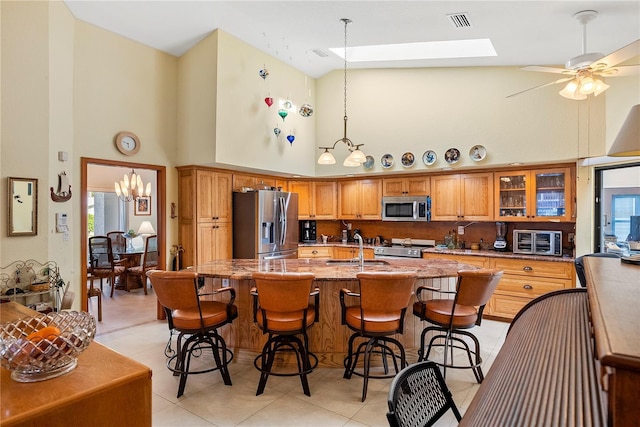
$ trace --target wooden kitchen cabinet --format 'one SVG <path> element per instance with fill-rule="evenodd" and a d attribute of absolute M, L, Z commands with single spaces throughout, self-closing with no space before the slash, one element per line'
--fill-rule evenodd
<path fill-rule="evenodd" d="M 303 246 L 298 248 L 298 259 L 302 258 L 319 259 L 329 259 L 333 258 L 334 252 L 334 247 L 330 246 Z"/>
<path fill-rule="evenodd" d="M 530 301 L 539 296 L 552 291 L 571 288 L 575 287 L 575 270 L 572 262 L 500 258 L 492 258 L 490 266 L 503 271 L 503 276 L 485 310 L 486 315 L 503 320 L 512 320 L 517 313 Z"/>
<path fill-rule="evenodd" d="M 234 191 L 239 191 L 243 188 L 258 189 L 263 189 L 264 187 L 275 188 L 280 188 L 284 191 L 287 191 L 287 181 L 276 177 L 259 175 L 252 175 L 233 173 L 233 183 L 232 187 Z"/>
<path fill-rule="evenodd" d="M 495 172 L 495 218 L 511 222 L 550 221 L 575 221 L 573 214 L 573 174 L 570 167 L 562 168 L 502 172 Z"/>
<path fill-rule="evenodd" d="M 178 169 L 179 202 L 178 211 L 178 233 L 179 243 L 183 246 L 182 267 L 197 265 L 216 259 L 227 259 L 232 257 L 232 174 L 204 168 L 186 167 Z"/>
<path fill-rule="evenodd" d="M 423 253 L 423 258 L 428 259 L 442 259 L 451 260 L 481 268 L 489 268 L 490 262 L 490 258 L 482 256 L 468 255 L 461 254 L 461 255 L 446 254 L 432 253 Z"/>
<path fill-rule="evenodd" d="M 231 190 L 232 180 L 232 175 L 227 173 L 221 173 L 201 170 L 197 170 L 196 175 L 197 183 L 196 187 L 198 199 L 196 203 L 197 222 L 232 222 Z"/>
<path fill-rule="evenodd" d="M 437 221 L 490 221 L 494 219 L 493 205 L 494 199 L 493 182 L 493 173 L 476 173 L 472 174 L 464 174 L 442 175 L 431 177 L 432 220 Z"/>
<path fill-rule="evenodd" d="M 353 259 L 358 257 L 359 249 L 354 246 L 345 247 L 335 246 L 333 256 L 334 259 Z M 364 259 L 374 259 L 374 252 L 372 248 L 364 248 L 363 251 Z"/>
<path fill-rule="evenodd" d="M 336 196 L 337 190 L 337 183 L 328 181 L 290 181 L 288 184 L 288 191 L 293 192 L 298 194 L 298 219 L 332 220 L 337 218 L 337 200 Z"/>
<path fill-rule="evenodd" d="M 422 176 L 418 177 L 398 178 L 383 178 L 383 196 L 428 196 L 430 192 L 430 178 L 426 176 Z"/>
<path fill-rule="evenodd" d="M 381 219 L 381 210 L 382 184 L 380 179 L 365 179 L 361 180 L 340 181 L 338 184 L 338 219 L 351 219 L 372 220 Z"/>
<path fill-rule="evenodd" d="M 489 302 L 485 307 L 484 315 L 499 320 L 511 321 L 520 310 L 531 300 L 543 294 L 557 290 L 575 287 L 575 270 L 572 262 L 566 261 L 552 261 L 532 260 L 516 258 L 509 258 L 458 254 L 423 253 L 423 258 L 434 259 L 446 259 L 483 268 L 503 270 L 503 275 Z"/>

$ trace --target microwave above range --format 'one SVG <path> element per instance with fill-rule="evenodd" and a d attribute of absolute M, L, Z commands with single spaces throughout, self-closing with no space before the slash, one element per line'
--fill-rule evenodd
<path fill-rule="evenodd" d="M 382 197 L 382 221 L 431 221 L 431 196 L 401 196 L 399 197 Z"/>
<path fill-rule="evenodd" d="M 558 256 L 562 256 L 562 231 L 519 230 L 513 230 L 513 253 Z"/>

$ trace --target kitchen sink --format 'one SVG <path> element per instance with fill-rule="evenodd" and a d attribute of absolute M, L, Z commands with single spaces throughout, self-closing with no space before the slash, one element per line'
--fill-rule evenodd
<path fill-rule="evenodd" d="M 359 265 L 359 259 L 331 259 L 326 262 L 327 265 L 342 266 L 355 266 Z M 388 261 L 376 259 L 364 259 L 364 265 L 372 266 L 376 266 L 391 265 Z"/>

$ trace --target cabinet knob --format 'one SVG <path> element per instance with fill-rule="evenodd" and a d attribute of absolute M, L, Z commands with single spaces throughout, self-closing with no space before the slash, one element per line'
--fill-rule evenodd
<path fill-rule="evenodd" d="M 533 271 L 533 268 L 529 266 L 525 266 L 524 268 L 523 266 L 523 271 Z"/>
<path fill-rule="evenodd" d="M 318 253 L 318 251 L 317 250 L 313 250 L 312 253 L 313 255 L 314 253 L 314 255 Z"/>
<path fill-rule="evenodd" d="M 527 290 L 530 290 L 534 288 L 530 285 L 528 284 L 524 284 L 526 285 L 523 285 L 523 288 Z"/>

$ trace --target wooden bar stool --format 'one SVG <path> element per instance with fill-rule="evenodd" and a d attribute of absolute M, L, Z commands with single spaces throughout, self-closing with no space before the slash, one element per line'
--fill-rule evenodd
<path fill-rule="evenodd" d="M 340 293 L 340 301 L 342 309 L 342 324 L 347 326 L 354 332 L 349 339 L 348 354 L 344 360 L 345 369 L 344 378 L 349 379 L 354 374 L 364 378 L 362 401 L 366 399 L 368 382 L 368 378 L 391 378 L 407 365 L 405 351 L 401 343 L 391 336 L 397 333 L 403 334 L 404 319 L 405 313 L 409 304 L 416 278 L 416 272 L 361 272 L 357 274 L 360 285 L 360 293 L 355 293 L 348 289 L 342 289 Z M 381 354 L 384 370 L 383 374 L 371 374 L 371 359 L 373 354 Z M 359 304 L 349 305 L 345 302 L 345 296 L 359 298 Z M 395 373 L 390 375 L 387 360 L 390 356 L 394 364 Z M 362 371 L 357 371 L 358 359 L 362 355 L 364 365 Z M 357 338 L 364 338 L 355 351 L 354 344 Z M 393 351 L 392 344 L 400 355 Z M 397 367 L 400 360 L 400 369 Z"/>
<path fill-rule="evenodd" d="M 418 301 L 413 304 L 413 314 L 419 318 L 432 324 L 422 330 L 420 347 L 418 351 L 419 361 L 428 360 L 430 352 L 433 347 L 444 347 L 443 362 L 435 362 L 443 368 L 445 378 L 447 367 L 459 369 L 472 369 L 478 383 L 482 382 L 484 378 L 481 368 L 480 344 L 476 336 L 465 329 L 470 329 L 480 325 L 484 308 L 491 297 L 502 276 L 502 271 L 490 269 L 481 269 L 477 270 L 463 270 L 458 272 L 456 291 L 446 291 L 432 287 L 422 286 L 417 289 Z M 468 365 L 454 365 L 453 354 L 454 347 L 465 351 L 468 359 Z M 436 299 L 422 300 L 422 292 L 428 290 L 444 294 L 454 294 L 453 299 Z M 425 351 L 425 337 L 431 331 L 437 332 L 429 341 Z M 460 335 L 470 338 L 473 342 L 475 347 L 472 351 L 465 340 Z M 435 342 L 441 338 L 444 342 Z"/>
<path fill-rule="evenodd" d="M 309 351 L 307 330 L 313 323 L 318 321 L 319 288 L 311 289 L 314 278 L 313 273 L 291 273 L 257 272 L 252 274 L 257 286 L 251 290 L 254 297 L 254 319 L 264 334 L 268 334 L 268 339 L 263 348 L 262 352 L 254 361 L 254 365 L 261 373 L 260 379 L 256 395 L 263 394 L 269 375 L 284 376 L 300 376 L 304 394 L 310 397 L 310 391 L 307 376 L 317 365 L 318 361 L 316 356 Z M 297 370 L 293 372 L 275 371 L 273 367 L 276 353 L 283 351 L 293 352 L 296 358 Z M 309 303 L 310 296 L 314 298 L 314 304 Z"/>

